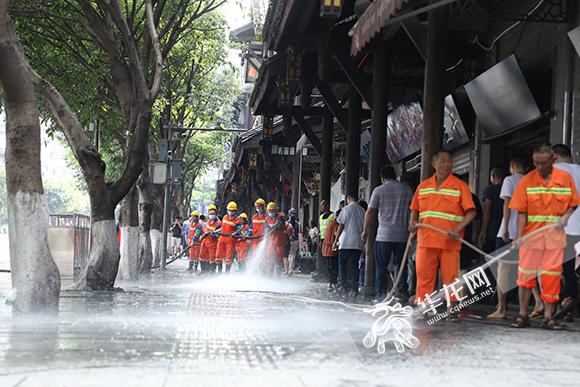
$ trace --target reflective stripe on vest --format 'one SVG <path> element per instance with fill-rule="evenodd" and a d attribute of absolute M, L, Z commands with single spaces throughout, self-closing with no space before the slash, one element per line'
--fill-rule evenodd
<path fill-rule="evenodd" d="M 529 195 L 545 194 L 564 195 L 570 195 L 573 193 L 572 192 L 571 188 L 558 188 L 554 187 L 550 188 L 546 187 L 528 187 L 525 192 Z"/>
<path fill-rule="evenodd" d="M 442 195 L 456 197 L 460 197 L 462 193 L 458 190 L 448 189 L 441 189 L 437 190 L 433 188 L 424 188 L 426 189 L 421 189 L 419 190 L 419 194 L 420 196 L 433 194 L 438 195 Z"/>
<path fill-rule="evenodd" d="M 320 239 L 324 239 L 325 237 L 328 226 L 334 219 L 334 213 L 331 213 L 325 220 L 321 214 L 319 222 L 320 226 L 320 231 L 319 236 L 320 234 Z"/>
<path fill-rule="evenodd" d="M 527 218 L 528 222 L 533 223 L 555 223 L 559 221 L 560 221 L 561 217 L 559 216 L 551 216 L 533 215 L 529 215 Z"/>
<path fill-rule="evenodd" d="M 420 219 L 431 218 L 435 218 L 459 222 L 463 221 L 464 217 L 446 213 L 435 211 L 424 211 L 426 212 L 421 212 L 419 217 Z"/>

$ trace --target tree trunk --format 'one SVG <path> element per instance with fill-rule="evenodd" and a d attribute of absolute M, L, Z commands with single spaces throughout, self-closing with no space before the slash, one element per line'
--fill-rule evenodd
<path fill-rule="evenodd" d="M 154 185 L 153 190 L 154 194 L 152 211 L 151 232 L 150 231 L 151 238 L 153 257 L 153 266 L 157 266 L 160 265 L 161 257 L 163 253 L 163 239 L 162 235 L 163 215 L 163 185 Z"/>
<path fill-rule="evenodd" d="M 150 176 L 150 167 L 149 163 L 150 157 L 150 153 L 146 153 L 143 163 L 143 171 L 137 183 L 139 194 L 139 259 L 140 265 L 139 272 L 145 274 L 149 274 L 151 270 L 153 258 L 151 235 L 150 236 L 151 228 L 153 203 L 152 186 L 152 182 Z M 151 148 L 148 152 L 152 152 Z"/>
<path fill-rule="evenodd" d="M 28 313 L 46 312 L 58 313 L 60 287 L 60 275 L 49 249 L 47 236 L 48 212 L 41 179 L 40 154 L 40 129 L 39 112 L 32 82 L 28 76 L 27 63 L 19 43 L 14 26 L 8 15 L 8 0 L 0 0 L 0 81 L 3 88 L 7 120 L 6 129 L 6 149 L 5 153 L 9 230 L 11 273 L 12 285 L 17 291 L 14 307 L 15 312 Z"/>
<path fill-rule="evenodd" d="M 139 260 L 139 222 L 138 199 L 138 190 L 135 185 L 121 202 L 121 219 L 120 223 L 121 227 L 121 255 L 118 273 L 117 279 L 121 280 L 127 280 L 134 281 L 138 280 L 138 275 L 140 263 Z"/>

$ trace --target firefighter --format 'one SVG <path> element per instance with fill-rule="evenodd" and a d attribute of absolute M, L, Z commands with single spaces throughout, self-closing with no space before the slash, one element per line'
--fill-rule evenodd
<path fill-rule="evenodd" d="M 221 222 L 217 215 L 217 207 L 212 203 L 208 208 L 208 218 L 202 238 L 200 254 L 200 258 L 202 265 L 202 269 L 203 271 L 207 270 L 215 272 L 216 265 L 215 264 L 215 256 L 218 240 L 218 236 L 214 233 L 222 228 Z"/>
<path fill-rule="evenodd" d="M 188 256 L 189 258 L 189 264 L 188 271 L 192 271 L 197 270 L 197 265 L 198 265 L 201 246 L 201 236 L 203 232 L 203 225 L 199 220 L 200 212 L 196 210 L 191 213 L 191 216 L 189 222 L 189 233 L 187 237 L 187 243 L 189 246 Z"/>
<path fill-rule="evenodd" d="M 568 172 L 553 167 L 554 157 L 552 149 L 547 145 L 541 145 L 534 150 L 533 157 L 535 169 L 523 177 L 517 186 L 509 206 L 513 210 L 518 212 L 516 245 L 520 246 L 519 255 L 517 284 L 519 288 L 519 314 L 510 325 L 515 328 L 522 328 L 530 325 L 527 311 L 532 289 L 537 286 L 537 274 L 539 269 L 541 274 L 541 297 L 544 303 L 544 315 L 543 328 L 550 330 L 559 330 L 563 329 L 552 316 L 559 300 L 563 258 L 566 245 L 566 236 L 563 228 L 567 225 L 569 219 L 580 202 L 573 178 Z M 543 233 L 522 242 L 523 237 L 543 227 L 555 223 L 562 227 L 550 229 Z"/>
<path fill-rule="evenodd" d="M 277 206 L 274 202 L 269 202 L 266 209 L 268 214 L 266 219 L 268 244 L 267 250 L 269 255 L 271 265 L 273 265 L 272 271 L 275 275 L 280 268 L 280 274 L 283 263 L 282 260 L 285 252 L 286 238 L 285 231 L 286 223 L 284 215 L 278 211 Z"/>
<path fill-rule="evenodd" d="M 241 272 L 245 269 L 246 261 L 248 253 L 250 246 L 250 240 L 246 239 L 252 235 L 252 229 L 248 222 L 248 218 L 247 214 L 243 213 L 239 215 L 240 222 L 239 220 L 238 229 L 236 233 L 240 237 L 237 241 L 236 248 L 237 260 Z"/>
<path fill-rule="evenodd" d="M 236 248 L 237 240 L 232 237 L 236 232 L 239 223 L 239 219 L 237 215 L 237 204 L 233 201 L 228 203 L 227 208 L 227 214 L 222 219 L 222 226 L 221 231 L 223 235 L 219 237 L 216 253 L 216 262 L 219 272 L 223 261 L 226 265 L 226 272 L 230 271 Z"/>
<path fill-rule="evenodd" d="M 266 207 L 266 203 L 264 199 L 258 198 L 255 203 L 256 213 L 252 218 L 252 228 L 253 236 L 259 236 L 264 235 L 265 231 L 266 220 L 267 216 L 265 208 Z M 260 237 L 253 240 L 251 245 L 252 249 L 256 249 L 258 245 L 263 238 Z"/>
<path fill-rule="evenodd" d="M 451 155 L 448 151 L 442 150 L 435 154 L 432 160 L 432 165 L 435 170 L 435 174 L 420 184 L 416 191 L 411 204 L 411 217 L 409 228 L 411 232 L 418 231 L 418 242 L 416 256 L 416 270 L 417 276 L 416 305 L 433 293 L 439 266 L 441 270 L 442 282 L 446 285 L 454 283 L 458 275 L 458 261 L 462 243 L 457 238 L 462 236 L 466 226 L 472 222 L 476 215 L 475 207 L 469 187 L 460 179 L 451 174 L 453 165 Z M 417 222 L 431 225 L 447 231 L 447 235 L 425 228 L 417 228 Z M 450 313 L 449 320 L 457 321 L 457 313 Z M 458 301 L 451 297 L 450 304 Z M 448 305 L 450 312 L 453 306 Z"/>

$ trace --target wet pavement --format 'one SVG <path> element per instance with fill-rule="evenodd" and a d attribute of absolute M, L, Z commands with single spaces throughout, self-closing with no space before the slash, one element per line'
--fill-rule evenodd
<path fill-rule="evenodd" d="M 0 386 L 269 386 L 459 386 L 538 386 L 543 385 L 578 386 L 580 382 L 580 335 L 579 331 L 549 332 L 535 328 L 520 330 L 473 321 L 442 322 L 429 326 L 417 322 L 414 332 L 421 344 L 418 349 L 399 354 L 391 343 L 383 355 L 361 345 L 374 320 L 366 314 L 345 307 L 298 300 L 296 296 L 327 298 L 323 285 L 313 283 L 306 277 L 270 279 L 233 274 L 210 278 L 185 272 L 185 261 L 170 265 L 168 271 L 134 283 L 119 283 L 125 292 L 91 294 L 63 291 L 59 318 L 13 318 L 7 306 L 0 307 Z M 0 280 L 0 294 L 7 288 L 5 275 Z"/>

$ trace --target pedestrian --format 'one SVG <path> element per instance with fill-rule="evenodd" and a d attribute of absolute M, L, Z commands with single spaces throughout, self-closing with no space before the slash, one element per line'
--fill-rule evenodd
<path fill-rule="evenodd" d="M 491 170 L 490 179 L 490 185 L 488 185 L 484 191 L 483 210 L 483 217 L 480 238 L 480 245 L 485 253 L 492 253 L 495 249 L 497 234 L 501 225 L 503 214 L 503 199 L 500 198 L 500 194 L 503 182 L 506 176 L 503 168 L 499 167 L 496 167 Z"/>
<path fill-rule="evenodd" d="M 479 238 L 482 222 L 483 212 L 478 196 L 471 192 L 473 202 L 475 206 L 476 214 L 475 218 L 465 227 L 463 239 L 471 244 L 476 245 Z M 477 264 L 477 260 L 482 258 L 479 254 L 465 244 L 462 244 L 460 254 L 460 269 L 462 273 L 467 271 Z"/>
<path fill-rule="evenodd" d="M 539 145 L 533 152 L 534 169 L 523 177 L 517 186 L 509 207 L 518 212 L 516 244 L 520 247 L 518 269 L 519 305 L 519 314 L 510 325 L 515 328 L 529 327 L 528 307 L 531 291 L 537 284 L 537 272 L 541 269 L 541 297 L 544 302 L 544 320 L 542 326 L 549 330 L 559 330 L 563 329 L 553 317 L 554 310 L 560 298 L 560 281 L 564 252 L 566 245 L 566 236 L 564 229 L 580 201 L 573 178 L 567 171 L 554 167 L 554 153 L 549 145 Z M 551 229 L 524 242 L 521 238 L 543 227 L 554 223 L 558 223 L 561 227 Z"/>
<path fill-rule="evenodd" d="M 237 241 L 233 236 L 236 232 L 238 227 L 239 221 L 237 214 L 237 203 L 232 201 L 227 204 L 227 214 L 222 217 L 221 224 L 221 235 L 218 240 L 216 251 L 216 265 L 218 265 L 218 273 L 222 265 L 225 261 L 225 268 L 226 272 L 230 271 L 236 249 Z"/>
<path fill-rule="evenodd" d="M 204 233 L 202 239 L 200 254 L 200 259 L 202 262 L 202 268 L 205 267 L 211 274 L 211 272 L 215 273 L 216 269 L 216 262 L 215 257 L 218 240 L 216 232 L 221 229 L 221 222 L 217 214 L 217 208 L 214 203 L 208 206 L 208 220 L 204 229 Z"/>
<path fill-rule="evenodd" d="M 501 224 L 497 234 L 495 250 L 501 249 L 515 240 L 517 236 L 517 212 L 510 209 L 510 203 L 516 188 L 526 172 L 527 166 L 525 161 L 521 158 L 516 156 L 509 161 L 510 176 L 505 178 L 500 191 L 500 199 L 503 200 L 503 214 Z M 515 283 L 517 260 L 510 260 L 509 256 L 498 262 L 497 271 L 497 284 L 496 289 L 498 300 L 498 305 L 496 311 L 486 317 L 490 319 L 503 320 L 507 318 L 507 292 Z M 539 291 L 536 287 L 531 290 L 535 303 L 534 309 L 530 315 L 532 318 L 544 316 L 544 306 Z"/>
<path fill-rule="evenodd" d="M 176 216 L 175 220 L 170 229 L 172 236 L 172 240 L 171 244 L 172 248 L 172 255 L 175 256 L 182 252 L 182 237 L 183 229 L 182 220 L 181 216 Z"/>
<path fill-rule="evenodd" d="M 199 219 L 199 212 L 195 209 L 191 214 L 188 222 L 188 226 L 189 232 L 186 239 L 189 247 L 188 254 L 188 271 L 196 271 L 198 265 L 201 246 L 201 237 L 203 230 L 203 226 Z"/>
<path fill-rule="evenodd" d="M 338 227 L 337 220 L 335 218 L 328 226 L 326 236 L 322 245 L 322 256 L 326 258 L 328 269 L 328 285 L 327 289 L 330 293 L 338 289 L 338 272 L 339 268 L 338 261 L 338 250 L 335 245 L 336 239 L 336 232 Z M 340 216 L 341 208 L 335 213 L 336 217 Z"/>
<path fill-rule="evenodd" d="M 282 272 L 284 251 L 286 242 L 285 228 L 286 222 L 283 214 L 278 211 L 276 203 L 271 202 L 267 205 L 266 210 L 268 215 L 266 219 L 267 235 L 267 239 L 268 243 L 267 247 L 268 263 L 270 267 L 266 269 L 275 276 Z"/>
<path fill-rule="evenodd" d="M 567 241 L 567 246 L 564 254 L 563 273 L 565 287 L 564 288 L 561 309 L 557 314 L 556 318 L 565 317 L 567 322 L 573 322 L 573 316 L 572 311 L 576 306 L 577 302 L 578 282 L 575 271 L 575 245 L 580 242 L 580 210 L 576 209 L 570 219 L 565 229 Z M 572 176 L 577 192 L 580 192 L 580 165 L 572 163 L 572 156 L 570 147 L 563 144 L 559 144 L 552 147 L 555 157 L 555 162 L 554 167 L 567 171 Z"/>
<path fill-rule="evenodd" d="M 417 277 L 416 304 L 420 303 L 433 293 L 439 267 L 441 270 L 442 284 L 447 285 L 454 283 L 457 279 L 461 244 L 458 238 L 463 236 L 465 227 L 474 219 L 476 214 L 475 207 L 469 187 L 461 180 L 451 173 L 453 166 L 451 153 L 445 150 L 439 150 L 432 159 L 432 165 L 435 170 L 434 175 L 421 183 L 416 191 L 411 204 L 411 216 L 409 228 L 410 232 L 417 232 L 416 271 Z M 448 300 L 449 320 L 457 320 L 457 313 L 453 311 L 453 304 L 458 301 L 453 294 Z M 431 229 L 418 227 L 418 224 L 427 224 L 446 231 L 446 235 Z"/>
<path fill-rule="evenodd" d="M 244 271 L 245 269 L 248 254 L 250 247 L 250 241 L 248 238 L 252 236 L 252 229 L 248 221 L 248 217 L 246 213 L 239 214 L 238 230 L 237 228 L 236 234 L 239 238 L 236 243 L 236 258 L 238 263 L 239 271 Z"/>
<path fill-rule="evenodd" d="M 314 220 L 309 221 L 309 232 L 310 248 L 310 252 L 311 256 L 315 256 L 317 251 L 319 232 L 318 228 L 317 228 Z"/>
<path fill-rule="evenodd" d="M 291 208 L 288 213 L 289 218 L 288 223 L 291 227 L 291 233 L 289 237 L 290 243 L 290 249 L 289 253 L 288 260 L 284 262 L 286 272 L 288 276 L 292 276 L 294 269 L 297 256 L 299 254 L 300 246 L 302 245 L 303 235 L 302 228 L 298 218 L 296 209 Z"/>
<path fill-rule="evenodd" d="M 378 220 L 377 234 L 374 243 L 375 269 L 375 301 L 380 302 L 387 295 L 388 269 L 389 263 L 392 259 L 396 277 L 400 270 L 408 236 L 409 220 L 409 207 L 412 201 L 413 193 L 410 187 L 398 181 L 394 168 L 390 166 L 384 166 L 380 171 L 382 184 L 373 190 L 368 208 L 366 212 L 363 231 L 361 235 L 362 240 L 366 242 L 370 225 Z M 408 300 L 407 271 L 406 264 L 397 287 L 397 298 Z"/>
<path fill-rule="evenodd" d="M 358 278 L 359 272 L 358 265 L 364 246 L 361 236 L 364 222 L 365 212 L 358 202 L 358 196 L 356 192 L 351 192 L 347 194 L 347 204 L 342 210 L 337 220 L 338 228 L 337 226 L 335 246 L 338 250 L 339 262 L 339 271 L 340 285 L 343 291 L 347 294 L 349 298 L 355 298 L 358 294 Z"/>

